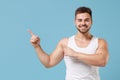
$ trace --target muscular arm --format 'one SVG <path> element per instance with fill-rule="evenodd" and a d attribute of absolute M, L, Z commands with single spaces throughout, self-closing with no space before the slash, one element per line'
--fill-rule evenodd
<path fill-rule="evenodd" d="M 61 40 L 58 44 L 55 50 L 49 55 L 45 52 L 44 52 L 39 43 L 40 43 L 40 38 L 34 34 L 31 30 L 28 30 L 29 34 L 30 32 L 31 37 L 30 41 L 33 46 L 35 49 L 39 59 L 44 66 L 48 68 L 49 68 L 56 65 L 57 64 L 63 59 L 64 55 L 64 49 L 63 48 L 66 44 L 67 38 Z"/>
<path fill-rule="evenodd" d="M 63 47 L 63 40 L 61 40 L 58 44 L 55 50 L 49 55 L 42 50 L 41 46 L 37 46 L 35 49 L 37 53 L 38 57 L 41 62 L 45 67 L 49 68 L 56 65 L 57 64 L 62 60 L 64 56 Z"/>
<path fill-rule="evenodd" d="M 107 42 L 105 40 L 101 39 L 99 39 L 99 44 L 98 49 L 97 49 L 95 54 L 87 54 L 73 51 L 72 49 L 69 49 L 69 54 L 66 55 L 71 56 L 82 61 L 87 64 L 95 66 L 105 66 L 107 64 L 109 56 L 108 51 Z"/>

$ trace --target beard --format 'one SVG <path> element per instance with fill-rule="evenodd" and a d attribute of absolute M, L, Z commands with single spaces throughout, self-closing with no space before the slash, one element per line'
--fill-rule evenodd
<path fill-rule="evenodd" d="M 87 25 L 84 25 L 80 26 L 80 24 L 77 28 L 77 29 L 80 33 L 84 34 L 88 32 L 89 32 L 90 28 L 89 29 Z"/>

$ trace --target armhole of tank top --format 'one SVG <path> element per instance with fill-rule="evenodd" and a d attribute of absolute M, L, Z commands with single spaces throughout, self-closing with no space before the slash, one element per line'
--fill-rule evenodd
<path fill-rule="evenodd" d="M 71 37 L 68 38 L 67 47 L 69 46 L 70 38 Z"/>
<path fill-rule="evenodd" d="M 70 41 L 71 43 L 73 36 L 74 38 L 74 35 L 70 37 L 69 36 L 67 46 L 70 47 Z"/>
<path fill-rule="evenodd" d="M 98 37 L 94 37 L 96 38 L 96 44 L 97 42 L 96 48 L 98 48 L 99 42 L 99 38 Z"/>
<path fill-rule="evenodd" d="M 94 43 L 97 50 L 98 46 L 98 37 L 95 37 L 94 35 L 92 43 Z"/>

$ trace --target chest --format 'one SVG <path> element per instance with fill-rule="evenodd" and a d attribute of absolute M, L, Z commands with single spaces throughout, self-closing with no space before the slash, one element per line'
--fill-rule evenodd
<path fill-rule="evenodd" d="M 86 41 L 84 41 L 74 40 L 75 43 L 77 47 L 84 48 L 88 47 L 88 45 L 89 45 L 91 41 L 90 40 Z"/>

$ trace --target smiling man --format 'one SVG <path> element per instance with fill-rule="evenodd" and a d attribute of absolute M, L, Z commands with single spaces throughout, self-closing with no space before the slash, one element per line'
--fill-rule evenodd
<path fill-rule="evenodd" d="M 75 12 L 75 23 L 77 30 L 78 30 L 76 34 L 68 38 L 63 38 L 65 39 L 60 40 L 55 50 L 49 55 L 42 49 L 39 43 L 40 43 L 40 38 L 34 34 L 33 33 L 33 32 L 29 30 L 30 35 L 31 33 L 31 37 L 30 41 L 33 46 L 35 49 L 39 59 L 44 66 L 48 68 L 52 67 L 56 65 L 64 58 L 66 66 L 66 80 L 100 80 L 99 71 L 99 67 L 103 67 L 107 64 L 109 56 L 108 50 L 107 43 L 104 39 L 98 38 L 93 35 L 89 32 L 92 25 L 92 12 L 90 8 L 86 7 L 79 7 Z"/>

